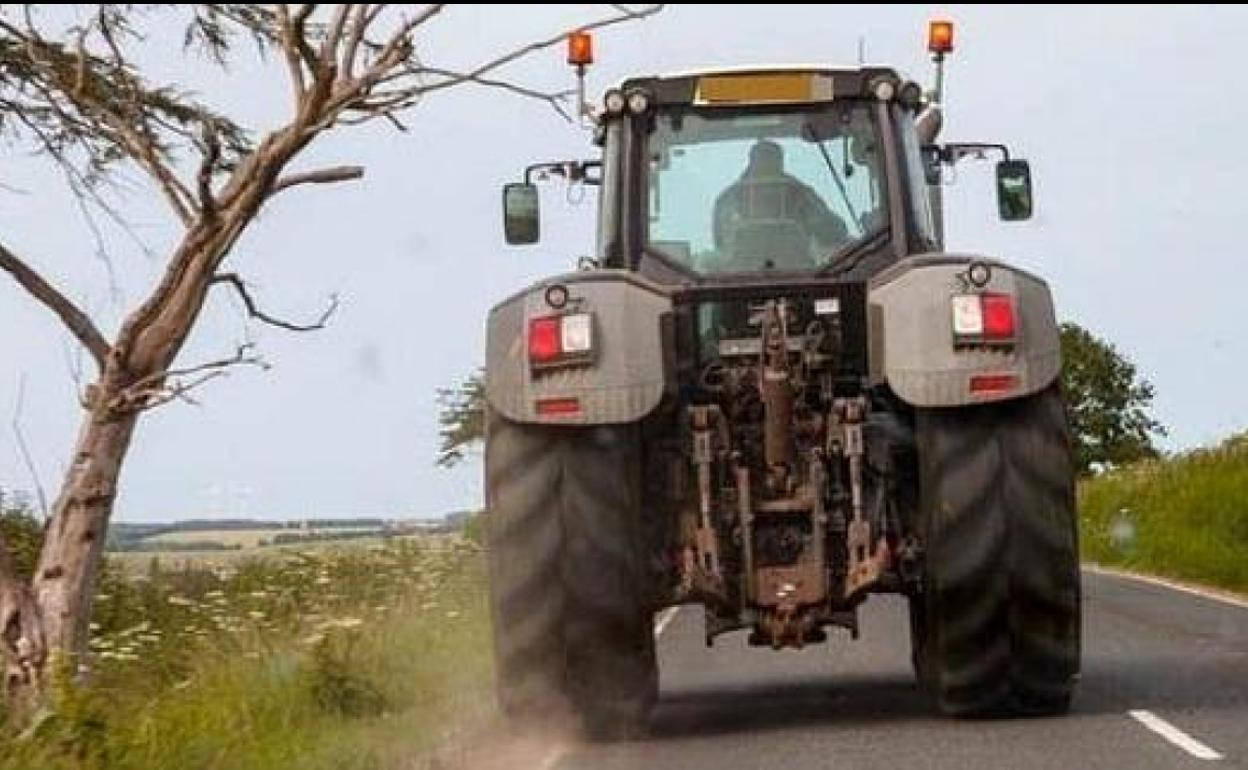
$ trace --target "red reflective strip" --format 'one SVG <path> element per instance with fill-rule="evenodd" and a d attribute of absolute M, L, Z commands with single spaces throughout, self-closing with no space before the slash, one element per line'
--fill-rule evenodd
<path fill-rule="evenodd" d="M 551 316 L 531 319 L 529 323 L 528 344 L 528 352 L 530 361 L 537 362 L 547 362 L 557 358 L 562 354 L 561 335 L 561 322 L 559 316 Z"/>
<path fill-rule="evenodd" d="M 1013 301 L 1011 295 L 1001 294 L 983 294 L 981 298 L 981 303 L 983 322 L 983 336 L 988 339 L 1009 339 L 1014 337 L 1016 329 Z"/>
<path fill-rule="evenodd" d="M 1011 374 L 991 374 L 987 375 L 973 375 L 970 380 L 969 389 L 972 394 L 984 394 L 1008 392 L 1017 389 L 1019 385 L 1019 379 L 1017 375 Z"/>
<path fill-rule="evenodd" d="M 537 415 L 546 416 L 576 415 L 581 413 L 581 408 L 578 397 L 562 397 L 558 398 L 537 399 L 536 404 Z"/>

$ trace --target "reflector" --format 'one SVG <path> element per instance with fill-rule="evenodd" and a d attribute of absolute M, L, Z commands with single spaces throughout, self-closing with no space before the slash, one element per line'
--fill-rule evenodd
<path fill-rule="evenodd" d="M 564 354 L 588 353 L 592 348 L 592 324 L 590 315 L 582 313 L 562 316 L 561 351 Z"/>
<path fill-rule="evenodd" d="M 969 389 L 971 393 L 980 395 L 1006 392 L 1014 390 L 1019 386 L 1019 376 L 1012 374 L 988 374 L 986 375 L 973 375 L 970 380 Z"/>
<path fill-rule="evenodd" d="M 952 298 L 952 319 L 954 333 L 959 336 L 978 336 L 983 334 L 984 326 L 980 299 L 979 295 L 957 295 Z"/>
<path fill-rule="evenodd" d="M 567 416 L 580 414 L 581 410 L 579 399 L 575 397 L 560 397 L 554 398 L 538 399 L 535 404 L 537 413 L 544 416 Z"/>
<path fill-rule="evenodd" d="M 739 73 L 699 77 L 694 102 L 700 104 L 717 104 L 784 103 L 831 100 L 833 96 L 831 77 L 817 73 L 805 72 L 787 73 Z"/>

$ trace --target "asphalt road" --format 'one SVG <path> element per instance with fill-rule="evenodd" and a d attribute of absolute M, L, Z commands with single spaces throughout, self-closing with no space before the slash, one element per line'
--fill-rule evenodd
<path fill-rule="evenodd" d="M 569 748 L 550 755 L 541 765 L 559 770 L 719 770 L 823 768 L 949 768 L 957 770 L 1020 768 L 1150 768 L 1248 767 L 1248 608 L 1118 577 L 1085 573 L 1084 673 L 1071 715 L 1027 720 L 954 720 L 937 716 L 912 681 L 904 599 L 877 596 L 862 608 L 862 638 L 855 643 L 840 631 L 828 643 L 799 651 L 774 652 L 746 647 L 743 634 L 721 637 L 711 650 L 703 647 L 701 611 L 686 607 L 672 616 L 659 635 L 663 693 L 647 740 L 624 744 Z"/>

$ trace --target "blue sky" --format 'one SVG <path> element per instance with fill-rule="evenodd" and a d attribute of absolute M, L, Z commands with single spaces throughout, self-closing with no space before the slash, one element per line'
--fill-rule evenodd
<path fill-rule="evenodd" d="M 590 79 L 593 94 L 628 75 L 731 64 L 804 61 L 853 64 L 861 36 L 871 62 L 889 63 L 927 79 L 922 30 L 932 16 L 957 20 L 958 49 L 948 67 L 946 139 L 1005 141 L 1033 162 L 1038 214 L 1029 224 L 1002 224 L 995 219 L 989 167 L 963 166 L 948 196 L 950 248 L 998 255 L 1041 273 L 1052 283 L 1059 313 L 1114 341 L 1157 387 L 1156 413 L 1172 432 L 1165 445 L 1178 448 L 1211 442 L 1248 424 L 1242 384 L 1248 380 L 1248 322 L 1244 321 L 1243 236 L 1248 157 L 1241 149 L 1248 113 L 1241 77 L 1248 11 L 1233 7 L 673 6 L 654 19 L 603 33 Z M 405 135 L 379 127 L 345 131 L 316 145 L 300 166 L 358 162 L 368 169 L 363 183 L 295 191 L 264 212 L 230 259 L 272 310 L 313 317 L 332 291 L 344 302 L 330 329 L 315 335 L 288 335 L 247 323 L 227 293 L 215 297 L 184 355 L 186 362 L 227 352 L 242 339 L 255 340 L 275 367 L 266 372 L 240 371 L 202 391 L 202 407 L 166 406 L 143 421 L 123 479 L 117 517 L 125 522 L 191 516 L 432 515 L 480 504 L 479 463 L 448 472 L 433 467 L 436 433 L 435 389 L 455 382 L 480 364 L 489 305 L 530 280 L 568 267 L 592 246 L 592 200 L 570 207 L 555 187 L 546 193 L 542 245 L 516 250 L 502 245 L 497 189 L 533 160 L 587 156 L 588 138 L 542 105 L 493 91 L 465 89 L 432 97 L 411 114 Z M 139 177 L 129 178 L 118 204 L 149 251 L 105 226 L 115 292 L 87 228 L 57 178 L 9 146 L 0 149 L 0 229 L 7 244 L 36 263 L 113 329 L 121 309 L 136 301 L 157 274 L 174 230 Z M 9 429 L 19 380 L 26 389 L 21 421 L 44 485 L 54 494 L 80 418 L 69 373 L 73 347 L 49 314 L 13 286 L 0 283 L 0 487 L 31 486 Z M 605 12 L 605 6 L 453 7 L 429 27 L 421 49 L 427 61 L 460 65 Z M 257 127 L 269 126 L 287 105 L 281 67 L 244 61 L 225 74 L 186 64 L 172 35 L 156 36 L 150 66 Z M 571 82 L 559 49 L 520 62 L 508 74 L 527 83 L 555 89 Z"/>

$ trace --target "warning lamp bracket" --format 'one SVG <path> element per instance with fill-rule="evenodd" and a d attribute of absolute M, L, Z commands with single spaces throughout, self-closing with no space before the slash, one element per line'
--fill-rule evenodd
<path fill-rule="evenodd" d="M 596 186 L 601 184 L 602 161 L 597 160 L 565 160 L 531 164 L 525 168 L 524 177 L 524 184 L 531 184 L 535 181 L 544 181 L 554 177 L 561 177 L 568 182 Z"/>
<path fill-rule="evenodd" d="M 986 160 L 989 154 L 999 154 L 1002 160 L 1009 161 L 1011 157 L 1008 146 L 998 143 L 968 142 L 955 142 L 941 145 L 929 145 L 923 148 L 925 152 L 933 154 L 940 162 L 951 166 L 965 159 Z"/>

